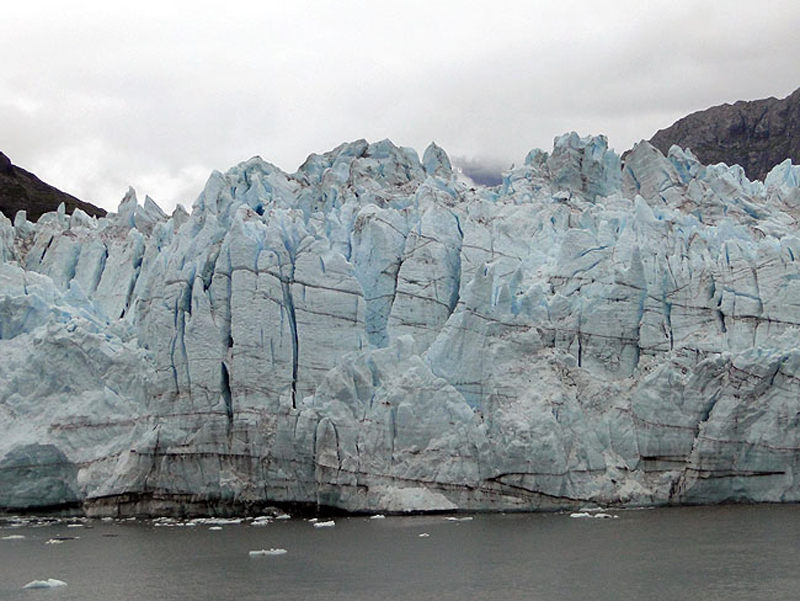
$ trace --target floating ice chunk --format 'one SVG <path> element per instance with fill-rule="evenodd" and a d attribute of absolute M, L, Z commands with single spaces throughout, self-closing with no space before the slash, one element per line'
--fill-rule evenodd
<path fill-rule="evenodd" d="M 65 543 L 64 539 L 58 538 L 51 538 L 45 542 L 45 544 L 50 545 L 62 544 L 64 541 Z"/>
<path fill-rule="evenodd" d="M 382 514 L 375 514 L 377 515 L 373 515 L 368 519 L 375 520 L 385 519 L 385 516 Z"/>
<path fill-rule="evenodd" d="M 445 519 L 446 521 L 457 522 L 461 522 L 472 521 L 474 517 L 454 517 L 450 516 L 452 517 L 446 517 Z"/>
<path fill-rule="evenodd" d="M 429 533 L 423 532 L 418 535 L 418 537 L 423 538 L 429 537 L 430 536 Z"/>
<path fill-rule="evenodd" d="M 288 514 L 282 514 L 275 516 L 275 518 L 273 519 L 280 520 L 284 520 L 291 519 L 291 516 Z"/>
<path fill-rule="evenodd" d="M 27 538 L 23 535 L 10 535 L 6 536 L 5 536 L 0 540 L 21 540 Z"/>
<path fill-rule="evenodd" d="M 35 580 L 30 582 L 23 587 L 25 589 L 39 589 L 44 588 L 67 587 L 67 582 L 60 580 L 51 578 L 46 580 Z"/>
<path fill-rule="evenodd" d="M 281 548 L 271 548 L 269 549 L 253 550 L 249 551 L 249 557 L 273 556 L 286 554 L 288 550 Z"/>
<path fill-rule="evenodd" d="M 318 522 L 317 522 L 312 525 L 316 528 L 320 528 L 333 527 L 335 526 L 335 521 L 333 520 L 328 520 L 330 521 Z"/>
<path fill-rule="evenodd" d="M 311 518 L 307 520 L 309 521 L 307 522 L 312 523 L 316 523 L 318 520 L 318 518 Z"/>
<path fill-rule="evenodd" d="M 240 524 L 243 520 L 243 518 L 197 518 L 190 521 L 190 523 L 197 524 L 202 524 L 218 526 L 229 525 L 233 525 Z"/>
<path fill-rule="evenodd" d="M 221 531 L 223 528 L 220 526 L 212 526 L 208 528 L 211 531 Z"/>
<path fill-rule="evenodd" d="M 582 518 L 603 519 L 618 518 L 618 515 L 612 515 L 607 513 L 601 512 L 595 513 L 591 513 L 587 511 L 582 512 L 578 512 L 572 513 L 570 515 L 571 518 Z"/>

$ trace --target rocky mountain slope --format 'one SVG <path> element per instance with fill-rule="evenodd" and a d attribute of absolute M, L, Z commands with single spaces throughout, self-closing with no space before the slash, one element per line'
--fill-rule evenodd
<path fill-rule="evenodd" d="M 65 206 L 66 213 L 70 214 L 78 207 L 89 216 L 105 217 L 106 211 L 89 203 L 82 201 L 43 182 L 33 174 L 13 164 L 7 156 L 0 151 L 0 213 L 13 220 L 19 210 L 26 211 L 28 220 L 36 222 L 42 214 L 56 210 L 62 202 Z"/>
<path fill-rule="evenodd" d="M 495 188 L 470 187 L 457 179 L 443 150 L 432 144 L 423 155 L 390 143 L 357 141 L 311 157 L 292 175 L 256 158 L 211 176 L 189 214 L 180 208 L 169 217 L 148 199 L 142 207 L 131 191 L 116 213 L 95 221 L 82 212 L 45 214 L 38 223 L 0 221 L 0 508 L 81 505 L 91 515 L 225 513 L 284 503 L 358 511 L 533 510 L 597 504 L 639 505 L 741 501 L 800 501 L 800 422 L 800 168 L 781 163 L 761 182 L 750 182 L 740 167 L 704 166 L 690 153 L 672 147 L 667 156 L 643 142 L 621 163 L 605 138 L 558 137 L 551 153 L 534 151 Z"/>
<path fill-rule="evenodd" d="M 723 162 L 729 165 L 740 164 L 750 180 L 763 180 L 773 167 L 789 158 L 795 163 L 800 162 L 800 88 L 784 99 L 770 98 L 752 101 L 739 101 L 733 104 L 725 104 L 693 113 L 681 119 L 670 127 L 659 131 L 651 138 L 650 143 L 666 154 L 674 143 L 682 148 L 690 148 L 702 163 L 709 164 Z"/>

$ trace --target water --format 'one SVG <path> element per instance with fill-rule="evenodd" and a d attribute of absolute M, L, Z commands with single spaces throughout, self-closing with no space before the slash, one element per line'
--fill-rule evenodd
<path fill-rule="evenodd" d="M 217 532 L 205 525 L 192 527 L 155 527 L 152 522 L 92 523 L 92 528 L 69 528 L 64 524 L 0 529 L 0 536 L 25 535 L 25 540 L 0 540 L 0 599 L 117 600 L 366 600 L 551 600 L 700 599 L 707 600 L 798 599 L 800 595 L 800 506 L 728 506 L 615 512 L 619 519 L 573 519 L 568 514 L 476 515 L 472 521 L 451 522 L 441 516 L 337 519 L 335 528 L 315 528 L 305 520 L 276 521 L 267 526 L 225 525 Z M 21 590 L 28 581 L 53 577 L 68 582 L 68 588 L 46 590 Z M 276 546 L 289 550 L 285 556 L 250 558 L 248 551 Z M 45 542 L 56 536 L 79 536 L 56 546 Z"/>

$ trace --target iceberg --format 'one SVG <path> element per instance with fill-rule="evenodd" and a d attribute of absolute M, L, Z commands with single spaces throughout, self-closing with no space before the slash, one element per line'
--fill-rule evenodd
<path fill-rule="evenodd" d="M 67 587 L 67 582 L 60 580 L 51 578 L 46 580 L 35 580 L 30 582 L 23 587 L 23 589 L 41 589 L 46 588 Z"/>
<path fill-rule="evenodd" d="M 70 541 L 78 540 L 81 538 L 78 536 L 56 536 L 47 540 L 44 544 L 61 544 Z"/>
<path fill-rule="evenodd" d="M 189 211 L 180 207 L 169 215 L 130 189 L 116 212 L 98 220 L 54 211 L 31 224 L 21 212 L 13 221 L 0 216 L 0 506 L 4 511 L 78 507 L 91 517 L 257 514 L 272 506 L 374 513 L 572 510 L 588 505 L 611 507 L 734 502 L 800 502 L 800 319 L 800 167 L 782 163 L 763 181 L 749 181 L 738 166 L 702 165 L 689 150 L 672 147 L 666 156 L 644 141 L 621 159 L 602 137 L 557 137 L 551 152 L 533 151 L 495 187 L 476 186 L 455 174 L 444 150 L 433 144 L 422 155 L 387 141 L 346 143 L 310 158 L 291 175 L 257 157 L 212 175 Z"/>
<path fill-rule="evenodd" d="M 313 527 L 316 528 L 330 528 L 335 526 L 335 521 L 333 520 L 329 520 L 327 521 L 320 521 L 313 523 Z"/>
<path fill-rule="evenodd" d="M 252 557 L 274 556 L 286 554 L 288 550 L 280 548 L 271 548 L 269 549 L 253 550 L 249 551 L 249 556 Z"/>
<path fill-rule="evenodd" d="M 610 514 L 603 512 L 596 512 L 592 513 L 588 512 L 574 512 L 570 514 L 570 518 L 585 519 L 587 518 L 592 519 L 616 519 L 620 516 Z"/>

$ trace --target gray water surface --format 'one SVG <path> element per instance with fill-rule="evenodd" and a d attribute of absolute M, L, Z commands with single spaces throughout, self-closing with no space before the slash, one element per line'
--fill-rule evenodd
<path fill-rule="evenodd" d="M 117 600 L 373 600 L 559 600 L 564 599 L 621 600 L 630 599 L 777 600 L 800 599 L 800 506 L 737 506 L 620 511 L 617 519 L 575 519 L 566 514 L 476 515 L 472 521 L 450 522 L 442 516 L 337 519 L 335 528 L 316 528 L 305 520 L 276 521 L 267 526 L 225 525 L 218 532 L 205 525 L 190 527 L 156 527 L 152 522 L 90 523 L 91 528 L 67 528 L 65 523 L 0 529 L 0 537 L 23 534 L 24 540 L 0 540 L 0 599 Z M 27 581 L 49 578 L 67 581 L 66 589 L 22 590 Z M 248 551 L 276 547 L 288 549 L 285 556 L 250 558 Z M 45 542 L 59 535 L 80 537 L 57 545 Z"/>

